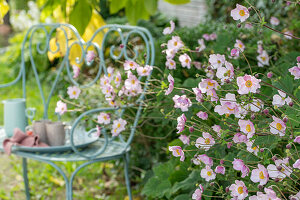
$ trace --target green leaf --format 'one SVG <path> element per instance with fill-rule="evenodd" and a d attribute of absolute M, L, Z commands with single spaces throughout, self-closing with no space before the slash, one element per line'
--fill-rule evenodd
<path fill-rule="evenodd" d="M 163 0 L 171 4 L 176 4 L 174 5 L 183 4 L 190 3 L 190 0 Z"/>
<path fill-rule="evenodd" d="M 161 86 L 161 88 L 162 90 L 168 88 L 168 86 L 164 81 L 160 82 L 162 83 Z"/>
<path fill-rule="evenodd" d="M 142 194 L 147 196 L 160 198 L 164 196 L 168 191 L 171 187 L 171 185 L 170 181 L 167 180 L 169 179 L 160 179 L 157 177 L 153 177 L 149 179 L 149 180 L 144 187 L 142 191 Z"/>
<path fill-rule="evenodd" d="M 188 194 L 182 194 L 178 196 L 173 200 L 185 200 L 190 199 L 190 195 Z"/>
<path fill-rule="evenodd" d="M 149 19 L 150 15 L 146 9 L 145 9 L 144 5 L 144 1 L 138 0 L 140 1 L 131 0 L 127 0 L 126 6 L 125 8 L 126 16 L 130 24 L 135 25 L 136 25 L 138 20 L 141 19 L 145 19 L 145 20 Z"/>
<path fill-rule="evenodd" d="M 274 143 L 276 142 L 276 136 L 272 135 L 268 135 L 266 136 L 258 136 L 253 145 L 254 147 L 254 145 L 265 146 L 269 146 Z"/>
<path fill-rule="evenodd" d="M 84 31 L 88 24 L 92 15 L 92 9 L 88 2 L 85 0 L 79 0 L 74 6 L 70 14 L 69 19 L 70 24 L 72 24 L 78 31 L 80 35 L 83 35 Z"/>
<path fill-rule="evenodd" d="M 123 8 L 124 8 L 128 0 L 110 0 L 110 6 L 109 4 L 110 12 L 111 14 L 115 14 L 116 13 Z"/>
<path fill-rule="evenodd" d="M 154 170 L 154 176 L 148 180 L 144 187 L 142 191 L 142 194 L 152 197 L 161 198 L 164 196 L 169 196 L 172 185 L 168 178 L 173 171 L 176 161 L 172 160 L 168 161 L 170 162 L 163 163 L 158 165 L 154 167 L 153 172 Z"/>
<path fill-rule="evenodd" d="M 199 82 L 197 79 L 193 78 L 188 78 L 184 81 L 183 86 L 186 87 L 190 88 L 197 87 L 197 86 Z"/>
<path fill-rule="evenodd" d="M 201 181 L 200 172 L 196 170 L 194 170 L 186 179 L 180 182 L 176 182 L 172 188 L 172 193 L 174 193 L 178 191 L 179 190 L 188 190 L 195 187 L 195 185 L 200 179 Z"/>
<path fill-rule="evenodd" d="M 146 9 L 148 13 L 153 14 L 155 13 L 157 9 L 158 1 L 156 0 L 144 0 L 144 6 Z"/>

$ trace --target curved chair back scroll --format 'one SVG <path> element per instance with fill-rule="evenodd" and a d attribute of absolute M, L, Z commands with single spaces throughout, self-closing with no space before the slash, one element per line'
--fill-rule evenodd
<path fill-rule="evenodd" d="M 7 87 L 15 84 L 22 79 L 23 97 L 26 98 L 26 70 L 32 70 L 38 86 L 44 109 L 43 116 L 44 120 L 48 118 L 48 110 L 50 101 L 55 91 L 58 82 L 61 77 L 64 69 L 66 70 L 68 78 L 73 84 L 81 88 L 86 88 L 95 84 L 99 79 L 102 73 L 107 73 L 105 60 L 107 56 L 116 61 L 121 59 L 128 60 L 134 60 L 139 56 L 139 52 L 133 48 L 134 56 L 128 55 L 128 43 L 132 35 L 138 35 L 144 43 L 145 48 L 144 65 L 154 65 L 154 60 L 155 52 L 153 39 L 149 31 L 145 28 L 133 26 L 112 24 L 103 26 L 97 29 L 89 41 L 85 42 L 81 37 L 76 28 L 69 24 L 62 24 L 57 23 L 53 24 L 40 24 L 32 26 L 27 32 L 22 44 L 21 65 L 18 75 L 12 82 L 4 84 L 0 84 L 0 88 Z M 33 49 L 39 54 L 45 54 L 50 53 L 55 54 L 61 51 L 65 52 L 64 56 L 57 69 L 57 73 L 48 96 L 46 97 L 43 90 L 33 53 Z M 81 55 L 75 59 L 76 64 L 82 64 L 84 63 L 89 66 L 94 63 L 89 63 L 86 61 L 86 57 L 88 49 L 93 48 L 97 53 L 99 57 L 99 63 L 96 64 L 98 71 L 93 79 L 89 83 L 82 85 L 73 78 L 69 56 L 71 51 L 76 46 L 81 53 Z M 109 139 L 104 130 L 105 142 L 103 147 L 93 155 L 84 155 L 75 147 L 73 137 L 75 128 L 79 123 L 82 118 L 88 115 L 103 111 L 119 111 L 120 115 L 121 116 L 127 108 L 131 107 L 131 105 L 126 105 L 126 106 L 103 108 L 96 108 L 82 113 L 73 123 L 71 131 L 71 142 L 73 150 L 78 154 L 89 159 L 95 158 L 105 151 L 106 147 L 113 138 Z M 146 79 L 143 91 L 144 91 L 138 99 L 135 105 L 139 105 L 138 106 L 134 121 L 130 131 L 130 134 L 126 142 L 120 135 L 120 141 L 124 144 L 124 148 L 127 149 L 131 143 L 135 132 L 142 109 L 142 103 L 151 73 Z M 115 46 L 108 47 L 107 42 L 109 34 L 118 35 L 120 42 L 123 47 L 121 50 L 117 51 Z M 56 41 L 55 42 L 56 49 L 50 49 L 50 41 L 57 32 L 59 30 L 65 42 L 65 46 L 59 46 L 63 44 Z M 43 40 L 36 43 L 33 42 L 34 37 L 39 35 L 44 34 Z M 96 43 L 94 39 L 101 34 L 102 41 Z M 25 57 L 29 55 L 30 66 L 26 66 Z M 110 49 L 109 54 L 105 50 Z M 94 129 L 89 132 L 95 131 Z"/>

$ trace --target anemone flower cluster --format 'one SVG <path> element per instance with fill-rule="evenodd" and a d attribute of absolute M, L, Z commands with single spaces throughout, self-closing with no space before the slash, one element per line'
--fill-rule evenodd
<path fill-rule="evenodd" d="M 99 82 L 100 82 L 99 86 L 100 90 L 103 95 L 105 100 L 109 106 L 118 106 L 124 104 L 124 99 L 127 97 L 133 101 L 135 100 L 131 98 L 142 94 L 143 92 L 142 80 L 143 80 L 150 75 L 154 67 L 149 65 L 141 66 L 136 62 L 132 60 L 125 60 L 123 64 L 123 70 L 118 70 L 113 67 L 107 67 L 105 71 L 105 75 L 101 76 Z M 121 118 L 116 118 L 112 116 L 112 113 L 100 112 L 97 117 L 97 134 L 95 134 L 100 136 L 102 127 L 105 126 L 109 126 L 110 131 L 111 129 L 112 136 L 116 137 L 117 136 L 126 129 L 127 121 Z M 72 112 L 77 110 L 67 109 L 67 103 L 71 102 L 63 98 L 62 100 L 58 101 L 55 110 L 56 114 L 62 115 L 68 111 Z M 69 99 L 74 100 L 80 100 L 81 94 L 81 89 L 76 86 L 70 86 L 67 88 L 67 92 Z M 96 55 L 94 51 L 88 51 L 86 57 L 87 63 L 98 62 L 96 59 Z M 80 74 L 80 68 L 73 64 L 73 78 L 77 78 Z M 83 107 L 81 103 L 74 103 L 69 104 L 74 107 L 78 107 L 80 111 Z M 174 83 L 174 79 L 170 75 L 169 81 Z M 121 74 L 125 74 L 123 78 Z M 172 88 L 170 88 L 171 93 Z"/>
<path fill-rule="evenodd" d="M 173 97 L 174 113 L 178 114 L 177 123 L 177 135 L 183 146 L 170 146 L 169 149 L 175 157 L 180 157 L 181 162 L 192 162 L 191 170 L 197 170 L 202 178 L 192 194 L 192 199 L 198 200 L 209 194 L 205 189 L 224 179 L 231 183 L 225 188 L 218 185 L 220 191 L 215 191 L 216 194 L 220 194 L 219 198 L 225 199 L 226 195 L 230 195 L 233 199 L 278 199 L 284 184 L 292 184 L 290 198 L 298 197 L 300 194 L 294 181 L 299 180 L 300 159 L 296 145 L 300 144 L 300 134 L 295 132 L 298 126 L 297 114 L 288 115 L 293 112 L 291 108 L 296 103 L 298 108 L 298 102 L 294 94 L 287 88 L 292 86 L 271 85 L 281 79 L 274 79 L 275 73 L 257 73 L 254 69 L 258 67 L 264 68 L 270 65 L 270 60 L 274 55 L 269 56 L 265 46 L 262 41 L 257 41 L 257 51 L 258 55 L 253 69 L 250 65 L 241 70 L 242 65 L 233 60 L 244 60 L 248 62 L 247 58 L 248 48 L 244 40 L 236 38 L 228 48 L 228 55 L 209 50 L 204 41 L 213 40 L 209 34 L 204 34 L 202 39 L 198 40 L 199 47 L 194 51 L 189 49 L 178 35 L 174 36 L 168 42 L 168 48 L 163 51 L 166 55 L 166 65 L 169 70 L 168 80 L 169 85 L 164 94 Z M 197 63 L 197 87 L 174 88 L 174 70 L 181 70 L 177 66 L 175 61 L 179 61 L 183 70 L 188 71 L 193 63 Z M 232 10 L 230 14 L 235 21 L 245 22 L 250 16 L 250 9 L 236 3 L 236 8 Z M 295 80 L 300 78 L 300 57 L 298 57 L 296 65 L 288 70 Z M 280 141 L 287 144 L 286 149 L 280 150 L 274 145 Z M 279 20 L 273 16 L 270 20 L 273 26 L 278 26 Z M 273 151 L 276 147 L 281 156 L 277 158 Z M 197 60 L 203 53 L 205 62 Z M 214 164 L 214 161 L 220 161 L 220 163 Z M 287 70 L 281 73 L 287 74 Z M 212 182 L 206 185 L 205 182 Z M 184 95 L 179 95 L 180 91 Z"/>

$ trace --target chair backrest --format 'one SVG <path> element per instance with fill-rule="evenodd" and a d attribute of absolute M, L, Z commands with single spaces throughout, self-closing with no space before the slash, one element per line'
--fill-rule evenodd
<path fill-rule="evenodd" d="M 124 25 L 118 25 L 114 24 L 102 26 L 93 33 L 89 41 L 84 41 L 81 37 L 76 28 L 69 24 L 61 24 L 57 23 L 53 24 L 37 24 L 28 29 L 22 44 L 21 63 L 20 71 L 16 79 L 9 83 L 4 84 L 0 84 L 0 88 L 7 87 L 13 85 L 22 79 L 23 97 L 26 98 L 26 85 L 27 71 L 32 69 L 39 90 L 43 105 L 43 118 L 48 119 L 49 105 L 50 101 L 57 87 L 63 73 L 67 73 L 68 79 L 75 85 L 81 88 L 85 88 L 93 86 L 99 80 L 100 76 L 107 73 L 106 59 L 109 58 L 117 62 L 119 60 L 134 60 L 142 57 L 144 65 L 154 65 L 154 60 L 155 52 L 153 39 L 150 33 L 147 29 L 141 27 Z M 42 55 L 48 55 L 49 58 L 54 56 L 60 56 L 61 61 L 58 67 L 56 76 L 47 97 L 44 93 L 33 52 Z M 84 64 L 90 67 L 94 62 L 87 62 L 86 55 L 91 48 L 97 52 L 99 61 L 95 64 L 98 69 L 94 78 L 89 83 L 82 85 L 74 79 L 71 68 L 73 64 L 78 65 Z M 143 92 L 136 102 L 138 106 L 133 125 L 130 132 L 129 138 L 125 142 L 122 137 L 119 139 L 128 147 L 132 141 L 142 108 L 142 103 L 151 73 L 146 79 Z M 132 105 L 108 108 L 97 108 L 84 112 L 75 121 L 70 135 L 73 137 L 74 130 L 81 119 L 87 115 L 103 111 L 116 110 L 121 110 L 120 115 L 122 115 L 125 109 Z M 138 36 L 143 42 L 145 55 L 139 55 L 140 52 L 135 48 L 131 49 L 128 46 L 130 39 L 133 35 Z M 120 46 L 109 46 L 109 39 L 111 34 L 118 37 Z M 74 150 L 80 154 L 78 150 L 74 146 L 74 144 L 71 137 L 71 141 Z M 60 41 L 52 36 L 60 34 Z M 29 62 L 25 61 L 29 56 Z M 77 56 L 74 58 L 74 51 Z M 26 66 L 27 62 L 31 66 Z M 80 52 L 78 56 L 76 52 Z M 132 54 L 127 52 L 133 52 Z"/>

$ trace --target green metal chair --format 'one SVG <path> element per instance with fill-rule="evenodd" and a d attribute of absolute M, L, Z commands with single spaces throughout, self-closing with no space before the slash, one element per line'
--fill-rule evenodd
<path fill-rule="evenodd" d="M 155 53 L 153 39 L 150 33 L 147 29 L 141 27 L 122 25 L 106 25 L 100 28 L 95 32 L 90 40 L 86 42 L 82 39 L 77 31 L 72 25 L 66 24 L 39 24 L 31 27 L 28 31 L 23 41 L 22 48 L 20 71 L 16 79 L 9 83 L 4 84 L 0 84 L 0 88 L 8 87 L 13 85 L 22 80 L 23 98 L 26 98 L 26 83 L 27 71 L 32 70 L 38 86 L 44 109 L 43 118 L 48 120 L 48 109 L 50 101 L 56 89 L 57 85 L 62 73 L 66 70 L 69 79 L 73 84 L 82 88 L 90 87 L 98 81 L 101 74 L 106 72 L 106 64 L 105 62 L 106 56 L 114 60 L 118 60 L 122 59 L 129 60 L 134 60 L 143 56 L 145 65 L 153 65 Z M 11 153 L 16 155 L 22 157 L 23 165 L 23 175 L 27 200 L 30 200 L 30 194 L 29 183 L 27 173 L 27 159 L 32 159 L 49 164 L 55 168 L 64 178 L 66 185 L 66 199 L 69 200 L 73 199 L 72 183 L 79 170 L 93 163 L 119 159 L 124 159 L 125 168 L 124 166 L 126 183 L 129 199 L 132 199 L 128 170 L 130 146 L 136 130 L 142 110 L 142 104 L 150 75 L 149 75 L 146 80 L 143 92 L 135 103 L 136 112 L 133 124 L 130 128 L 130 133 L 126 141 L 120 134 L 117 139 L 114 137 L 110 137 L 103 131 L 104 138 L 99 138 L 96 142 L 83 149 L 78 149 L 74 143 L 74 133 L 80 121 L 86 116 L 101 112 L 110 111 L 117 111 L 122 115 L 126 109 L 133 107 L 133 104 L 117 107 L 104 107 L 92 109 L 85 112 L 75 119 L 70 134 L 70 140 L 73 151 L 61 152 L 29 152 L 16 150 Z M 58 30 L 62 31 L 66 41 L 68 41 L 68 34 L 72 33 L 76 39 L 71 46 L 66 45 L 66 52 L 57 71 L 56 77 L 53 83 L 48 97 L 45 98 L 35 61 L 32 52 L 34 47 L 39 54 L 47 54 L 48 52 L 57 53 L 61 47 L 56 42 L 57 48 L 54 52 L 48 47 L 52 36 Z M 96 49 L 99 56 L 98 71 L 96 76 L 92 81 L 85 85 L 80 85 L 72 76 L 69 58 L 70 50 L 74 44 L 80 47 L 82 56 L 75 61 L 78 63 L 84 62 L 88 47 Z M 138 50 L 133 49 L 134 57 L 129 57 L 127 48 L 131 35 L 137 35 L 143 42 L 145 51 L 145 55 L 140 56 Z M 72 174 L 69 179 L 61 168 L 54 163 L 56 161 L 72 162 L 79 161 L 85 161 Z M 110 34 L 118 35 L 122 46 L 121 51 L 117 52 L 115 46 L 110 47 L 109 55 L 105 52 L 108 48 L 106 43 Z M 35 46 L 32 41 L 35 35 L 44 34 L 46 41 L 45 45 L 39 43 Z M 93 41 L 97 34 L 103 34 L 103 37 L 101 46 Z M 25 56 L 29 56 L 31 66 L 26 66 L 25 61 Z M 0 151 L 3 151 L 2 141 L 0 141 Z M 95 129 L 91 129 L 89 133 L 95 132 Z"/>

